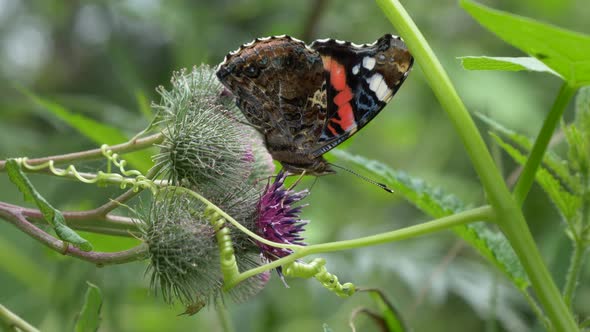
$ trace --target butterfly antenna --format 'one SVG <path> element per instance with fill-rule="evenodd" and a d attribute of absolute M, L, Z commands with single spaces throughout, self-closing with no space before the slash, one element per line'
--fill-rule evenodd
<path fill-rule="evenodd" d="M 360 174 L 355 172 L 355 171 L 349 169 L 332 163 L 330 163 L 330 165 L 342 170 L 343 170 L 352 174 L 367 182 L 377 186 L 390 193 L 394 193 L 394 190 L 390 188 L 386 185 L 382 183 L 376 181 Z"/>

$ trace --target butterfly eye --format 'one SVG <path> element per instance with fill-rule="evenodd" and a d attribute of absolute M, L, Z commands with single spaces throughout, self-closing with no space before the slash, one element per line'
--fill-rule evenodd
<path fill-rule="evenodd" d="M 249 64 L 251 65 L 246 66 L 243 70 L 246 76 L 253 78 L 257 77 L 259 74 L 259 70 L 257 66 L 253 64 Z"/>
<path fill-rule="evenodd" d="M 386 62 L 386 55 L 382 53 L 380 53 L 376 55 L 377 62 L 382 64 L 382 63 Z"/>

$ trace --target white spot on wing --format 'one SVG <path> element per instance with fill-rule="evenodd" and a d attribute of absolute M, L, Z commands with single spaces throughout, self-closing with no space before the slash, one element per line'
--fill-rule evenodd
<path fill-rule="evenodd" d="M 366 56 L 363 59 L 363 67 L 368 68 L 366 69 L 371 70 L 374 68 L 376 60 L 372 57 Z"/>
<path fill-rule="evenodd" d="M 317 42 L 324 43 L 329 41 L 330 39 L 328 38 L 324 38 L 326 39 L 319 39 L 315 41 Z"/>
<path fill-rule="evenodd" d="M 381 83 L 380 85 L 375 93 L 379 100 L 381 101 L 385 101 L 390 98 L 392 90 L 387 87 L 387 83 L 386 85 L 384 81 L 382 85 Z"/>
<path fill-rule="evenodd" d="M 297 42 L 299 42 L 305 44 L 303 41 L 293 37 L 291 37 L 291 39 Z"/>
<path fill-rule="evenodd" d="M 369 84 L 369 88 L 373 91 L 376 92 L 377 88 L 378 88 L 380 83 L 383 81 L 383 77 L 381 74 L 377 73 L 374 74 L 366 79 L 367 83 Z"/>
<path fill-rule="evenodd" d="M 335 40 L 336 43 L 340 45 L 341 45 L 345 44 L 345 41 L 337 40 Z"/>
<path fill-rule="evenodd" d="M 360 68 L 360 64 L 355 65 L 352 69 L 352 73 L 355 75 L 357 75 L 359 72 Z"/>
<path fill-rule="evenodd" d="M 369 85 L 369 87 L 375 94 L 380 101 L 385 101 L 390 98 L 392 91 L 387 85 L 382 75 L 378 73 L 374 73 L 371 77 L 366 78 L 366 80 Z"/>

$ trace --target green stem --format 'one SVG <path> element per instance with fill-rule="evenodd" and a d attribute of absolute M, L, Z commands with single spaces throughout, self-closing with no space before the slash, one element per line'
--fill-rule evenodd
<path fill-rule="evenodd" d="M 546 331 L 551 331 L 551 322 L 548 320 L 543 311 L 531 294 L 525 289 L 525 290 L 521 291 L 530 308 L 537 317 L 540 320 Z"/>
<path fill-rule="evenodd" d="M 273 247 L 280 248 L 296 250 L 302 248 L 302 246 L 282 243 L 273 242 L 266 239 L 256 234 L 238 222 L 224 211 L 211 202 L 201 195 L 190 189 L 182 187 L 174 186 L 169 185 L 160 189 L 161 190 L 172 190 L 186 193 L 196 198 L 215 211 L 239 230 L 255 240 L 262 243 Z"/>
<path fill-rule="evenodd" d="M 407 45 L 437 98 L 447 113 L 466 149 L 475 170 L 480 178 L 490 203 L 496 214 L 496 221 L 512 246 L 525 270 L 538 297 L 554 327 L 556 331 L 573 332 L 579 330 L 572 315 L 563 301 L 560 293 L 552 279 L 538 250 L 518 204 L 514 200 L 494 162 L 482 138 L 466 108 L 453 86 L 447 74 L 427 42 L 411 18 L 398 0 L 376 0 L 379 6 L 395 27 L 404 38 Z"/>
<path fill-rule="evenodd" d="M 517 204 L 522 205 L 534 181 L 536 173 L 542 161 L 545 152 L 557 125 L 561 118 L 564 111 L 577 89 L 564 82 L 548 115 L 545 119 L 539 134 L 536 139 L 530 155 L 527 160 L 514 190 L 514 196 Z"/>
<path fill-rule="evenodd" d="M 20 317 L 9 310 L 4 306 L 0 304 L 0 321 L 2 321 L 6 327 L 15 329 L 16 330 L 24 332 L 39 332 L 39 330 L 34 327 Z"/>
<path fill-rule="evenodd" d="M 46 163 L 52 160 L 56 165 L 78 161 L 98 159 L 103 157 L 103 152 L 101 148 L 65 154 L 45 157 L 29 159 L 27 161 L 27 165 L 37 165 Z M 140 150 L 146 148 L 163 141 L 164 137 L 162 133 L 158 133 L 153 135 L 141 138 L 135 138 L 127 142 L 107 147 L 112 151 L 120 154 Z M 0 171 L 4 171 L 6 160 L 0 160 Z"/>
<path fill-rule="evenodd" d="M 216 308 L 217 316 L 218 316 L 222 331 L 225 332 L 234 332 L 233 324 L 232 324 L 230 315 L 229 314 L 227 309 L 224 305 L 221 300 L 216 303 Z"/>
<path fill-rule="evenodd" d="M 571 308 L 573 308 L 573 300 L 575 293 L 576 288 L 577 288 L 581 270 L 584 260 L 585 253 L 587 248 L 583 243 L 577 241 L 573 243 L 573 253 L 570 262 L 563 291 L 563 295 L 565 303 Z"/>
<path fill-rule="evenodd" d="M 231 288 L 240 282 L 248 278 L 258 274 L 294 261 L 308 255 L 338 251 L 387 243 L 411 238 L 431 233 L 450 228 L 460 225 L 478 221 L 489 221 L 493 220 L 493 211 L 490 206 L 483 206 L 420 224 L 393 231 L 355 239 L 351 240 L 339 241 L 301 247 L 292 254 L 259 267 L 244 272 L 232 280 L 233 281 L 224 288 Z"/>

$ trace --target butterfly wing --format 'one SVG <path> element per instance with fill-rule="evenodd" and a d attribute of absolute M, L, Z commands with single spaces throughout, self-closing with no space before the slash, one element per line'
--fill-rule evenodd
<path fill-rule="evenodd" d="M 402 40 L 398 37 L 386 34 L 371 45 L 356 45 L 349 42 L 343 42 L 330 39 L 316 41 L 309 46 L 320 54 L 325 72 L 327 85 L 327 116 L 320 136 L 312 153 L 313 156 L 320 156 L 333 148 L 351 136 L 363 127 L 377 115 L 398 90 L 408 75 L 413 63 L 413 58 Z"/>
<path fill-rule="evenodd" d="M 316 142 L 323 129 L 326 117 L 326 105 L 325 76 L 322 59 L 318 53 L 306 46 L 303 42 L 287 36 L 258 39 L 227 55 L 217 70 L 217 77 L 236 97 L 238 106 L 249 122 L 265 136 L 267 148 L 277 161 L 298 164 L 310 164 L 309 152 Z"/>

